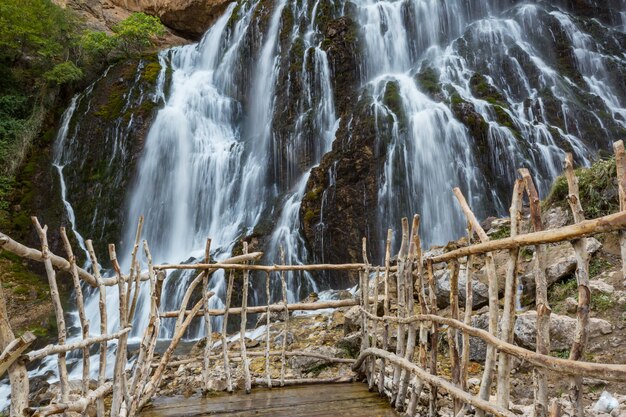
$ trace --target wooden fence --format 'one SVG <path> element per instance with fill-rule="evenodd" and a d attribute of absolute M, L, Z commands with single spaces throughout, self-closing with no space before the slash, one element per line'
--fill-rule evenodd
<path fill-rule="evenodd" d="M 439 389 L 453 398 L 454 416 L 461 417 L 473 406 L 479 415 L 515 416 L 509 409 L 511 357 L 522 359 L 534 367 L 535 416 L 559 415 L 558 402 L 548 402 L 547 372 L 557 373 L 571 379 L 571 394 L 577 415 L 583 416 L 582 377 L 626 382 L 626 365 L 581 362 L 586 345 L 589 314 L 589 256 L 586 250 L 586 237 L 601 233 L 619 231 L 622 257 L 626 261 L 626 158 L 621 140 L 615 146 L 621 212 L 592 220 L 585 220 L 570 154 L 564 160 L 574 224 L 552 230 L 543 230 L 539 197 L 528 170 L 519 169 L 520 179 L 515 182 L 511 207 L 511 237 L 491 241 L 475 217 L 459 189 L 453 191 L 468 221 L 469 242 L 475 235 L 480 242 L 425 258 L 419 239 L 419 216 L 414 217 L 411 229 L 407 218 L 402 221 L 402 245 L 392 266 L 391 229 L 388 233 L 384 266 L 373 266 L 369 262 L 364 238 L 362 263 L 337 265 L 284 265 L 267 266 L 250 264 L 263 256 L 260 252 L 248 253 L 247 243 L 243 243 L 243 254 L 218 263 L 210 262 L 210 239 L 206 243 L 205 260 L 198 264 L 154 265 L 147 242 L 141 240 L 143 220 L 139 221 L 128 273 L 121 271 L 114 245 L 109 245 L 109 258 L 115 274 L 104 278 L 91 241 L 86 242 L 92 268 L 91 272 L 79 267 L 64 229 L 60 230 L 67 258 L 49 252 L 46 229 L 33 217 L 33 223 L 41 241 L 41 249 L 28 248 L 0 232 L 0 248 L 45 265 L 58 327 L 58 343 L 26 352 L 35 339 L 30 332 L 16 339 L 9 324 L 4 298 L 0 293 L 0 375 L 8 370 L 11 383 L 11 416 L 43 416 L 74 412 L 85 414 L 88 407 L 95 403 L 98 416 L 135 416 L 155 396 L 166 368 L 196 360 L 171 361 L 175 350 L 193 319 L 202 319 L 207 332 L 202 363 L 202 387 L 210 387 L 210 369 L 222 365 L 228 392 L 235 389 L 231 373 L 234 360 L 240 366 L 245 379 L 244 390 L 249 393 L 253 385 L 278 386 L 321 381 L 285 378 L 286 357 L 309 356 L 331 362 L 353 364 L 354 372 L 365 377 L 371 389 L 391 393 L 392 405 L 414 417 L 421 394 L 427 386 L 429 415 L 437 415 Z M 356 360 L 288 349 L 289 312 L 356 306 L 360 308 L 361 351 Z M 577 260 L 578 306 L 576 334 L 569 359 L 550 357 L 549 313 L 546 271 L 546 244 L 572 241 Z M 360 276 L 358 298 L 310 303 L 287 303 L 286 271 L 321 271 L 350 271 Z M 520 249 L 534 246 L 537 324 L 536 352 L 512 344 Z M 51 355 L 57 355 L 60 394 L 49 405 L 37 408 L 28 406 L 29 381 L 25 364 Z M 489 290 L 489 331 L 471 327 L 473 278 L 469 266 L 479 257 L 484 257 Z M 72 275 L 82 338 L 68 344 L 63 309 L 57 286 L 57 271 L 65 271 Z M 147 280 L 150 290 L 150 315 L 132 370 L 128 372 L 128 338 L 137 306 L 140 285 Z M 187 287 L 179 310 L 161 312 L 161 297 L 166 271 L 186 269 L 199 271 Z M 483 375 L 478 395 L 471 394 L 467 387 L 470 336 L 482 339 L 488 345 Z M 247 352 L 245 338 L 249 313 L 267 313 L 264 352 Z M 450 308 L 447 317 L 438 310 L 435 289 L 434 265 L 444 263 L 450 271 Z M 98 289 L 100 318 L 99 336 L 92 336 L 85 312 L 81 282 Z M 228 278 L 224 309 L 209 309 L 209 277 L 217 270 L 224 270 Z M 70 391 L 65 354 L 77 350 L 82 351 L 83 369 L 80 393 Z M 106 290 L 115 285 L 119 294 L 119 331 L 111 332 L 107 324 Z M 247 306 L 251 271 L 260 271 L 253 279 L 264 279 L 267 306 Z M 162 318 L 176 318 L 174 334 L 159 360 L 154 356 Z M 281 347 L 272 351 L 270 342 L 271 312 L 286 312 Z M 239 352 L 228 351 L 227 332 L 230 315 L 240 315 Z M 449 380 L 438 374 L 440 335 L 446 338 L 451 372 Z M 90 389 L 90 346 L 99 345 L 98 389 Z M 523 196 L 528 196 L 533 232 L 521 234 L 520 227 Z M 282 301 L 270 305 L 270 274 L 280 275 Z M 261 379 L 251 377 L 249 358 L 261 355 L 265 358 L 265 373 Z M 467 270 L 465 307 L 462 318 L 459 303 L 459 271 L 464 266 Z M 493 252 L 508 251 L 505 277 L 498 277 Z M 235 279 L 242 279 L 242 307 L 231 307 Z M 280 378 L 273 379 L 270 370 L 271 356 L 280 356 L 281 366 Z M 107 365 L 107 354 L 113 340 L 117 345 L 114 363 Z M 142 271 L 137 258 L 141 246 L 147 261 L 147 269 Z M 504 281 L 504 307 L 499 307 L 498 281 Z M 221 329 L 211 329 L 212 316 L 223 316 Z M 213 330 L 220 334 L 221 345 L 214 353 Z M 198 290 L 202 296 L 189 310 L 189 303 Z M 488 401 L 495 384 L 497 403 Z M 113 367 L 112 379 L 105 377 L 108 365 Z M 395 332 L 395 352 L 390 348 Z M 322 382 L 341 382 L 342 378 Z M 110 405 L 103 399 L 111 395 Z"/>

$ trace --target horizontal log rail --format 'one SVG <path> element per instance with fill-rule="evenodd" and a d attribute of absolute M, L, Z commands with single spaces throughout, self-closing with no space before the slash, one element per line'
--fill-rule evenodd
<path fill-rule="evenodd" d="M 0 248 L 8 251 L 24 258 L 39 262 L 43 262 L 43 257 L 41 251 L 36 249 L 30 248 L 15 241 L 5 234 L 0 232 Z M 50 259 L 54 267 L 67 272 L 71 272 L 72 268 L 70 262 L 64 258 L 49 252 Z M 97 287 L 97 280 L 91 273 L 79 267 L 76 267 L 80 278 L 93 287 Z M 114 278 L 103 279 L 104 285 L 115 285 L 118 281 Z"/>
<path fill-rule="evenodd" d="M 356 359 L 332 357 L 313 352 L 299 351 L 293 351 L 284 353 L 286 357 L 309 357 L 323 360 L 329 363 L 336 363 L 353 364 Z M 182 365 L 198 362 L 198 358 L 190 358 L 174 361 L 172 361 L 167 364 L 168 367 L 176 367 Z M 260 351 L 250 351 L 246 353 L 248 357 L 264 357 L 267 353 Z M 229 360 L 241 360 L 241 353 L 237 352 L 230 352 L 228 355 Z M 267 355 L 271 357 L 281 356 L 283 352 L 281 351 L 270 351 Z M 209 357 L 212 360 L 219 360 L 223 359 L 223 354 L 216 354 Z M 152 367 L 156 367 L 159 365 L 153 362 Z"/>
<path fill-rule="evenodd" d="M 599 218 L 585 221 L 557 229 L 548 230 L 519 235 L 512 237 L 488 241 L 461 248 L 439 255 L 425 259 L 434 263 L 445 262 L 467 256 L 472 255 L 479 255 L 494 251 L 514 249 L 529 246 L 575 240 L 597 234 L 621 230 L 626 228 L 626 210 Z"/>
<path fill-rule="evenodd" d="M 81 413 L 85 412 L 88 406 L 93 403 L 98 399 L 103 397 L 110 393 L 113 387 L 113 382 L 107 382 L 96 389 L 89 392 L 86 396 L 82 397 L 74 402 L 68 403 L 54 403 L 37 409 L 33 408 L 25 410 L 27 415 L 31 415 L 34 417 L 44 417 L 68 412 Z"/>
<path fill-rule="evenodd" d="M 180 270 L 199 269 L 218 270 L 216 269 L 233 270 L 264 271 L 265 272 L 292 271 L 325 271 L 323 270 L 334 271 L 340 270 L 357 271 L 364 270 L 366 265 L 361 263 L 347 264 L 328 264 L 306 265 L 245 265 L 233 263 L 221 263 L 205 264 L 202 263 L 198 264 L 171 264 L 155 265 L 154 270 Z"/>
<path fill-rule="evenodd" d="M 359 305 L 359 300 L 355 299 L 346 299 L 344 300 L 332 300 L 320 302 L 306 303 L 295 303 L 286 305 L 289 311 L 312 311 L 333 308 L 349 307 Z M 271 304 L 271 305 L 247 307 L 246 312 L 254 314 L 257 313 L 263 313 L 268 311 L 273 312 L 280 312 L 285 311 L 285 304 Z M 228 310 L 228 314 L 238 315 L 242 313 L 242 308 L 237 307 L 226 309 L 213 309 L 209 310 L 210 316 L 223 316 Z M 160 313 L 160 317 L 165 318 L 178 318 L 180 311 L 169 311 Z M 201 310 L 196 313 L 196 317 L 202 317 L 205 311 Z M 191 314 L 192 310 L 186 310 L 185 315 Z M 369 299 L 373 302 L 374 298 Z"/>
<path fill-rule="evenodd" d="M 602 364 L 562 359 L 530 351 L 526 349 L 503 341 L 484 330 L 467 325 L 460 321 L 436 315 L 428 314 L 417 315 L 404 318 L 389 316 L 377 317 L 361 308 L 361 312 L 365 314 L 371 320 L 406 324 L 418 322 L 432 322 L 458 329 L 472 336 L 480 338 L 488 344 L 503 352 L 528 362 L 536 366 L 550 370 L 561 374 L 576 375 L 592 378 L 615 381 L 626 381 L 626 365 L 610 364 Z"/>
<path fill-rule="evenodd" d="M 459 400 L 472 405 L 497 417 L 517 417 L 514 413 L 499 407 L 489 402 L 474 396 L 453 385 L 453 384 L 442 378 L 431 374 L 417 365 L 404 358 L 400 357 L 393 353 L 377 348 L 367 348 L 361 352 L 353 366 L 353 371 L 358 371 L 364 363 L 369 357 L 377 357 L 383 359 L 408 371 L 414 374 L 421 380 L 433 386 L 436 386 L 446 392 L 451 396 Z"/>
<path fill-rule="evenodd" d="M 22 356 L 22 360 L 26 362 L 30 362 L 41 359 L 47 356 L 82 349 L 98 343 L 118 339 L 132 330 L 132 327 L 128 327 L 113 334 L 102 335 L 80 340 L 76 342 L 60 345 L 50 344 L 38 350 L 32 351 Z"/>

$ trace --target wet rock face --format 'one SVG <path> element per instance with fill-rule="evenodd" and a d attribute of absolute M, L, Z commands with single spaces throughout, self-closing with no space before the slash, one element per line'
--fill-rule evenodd
<path fill-rule="evenodd" d="M 320 165 L 312 170 L 301 208 L 301 216 L 305 238 L 313 249 L 316 260 L 334 263 L 362 261 L 361 246 L 361 238 L 370 236 L 368 225 L 373 224 L 376 215 L 379 168 L 382 148 L 377 142 L 375 120 L 367 97 L 362 97 L 354 114 L 343 118 L 331 152 L 325 155 Z"/>
<path fill-rule="evenodd" d="M 232 2 L 229 0 L 109 0 L 114 4 L 118 6 L 134 12 L 144 12 L 159 17 L 164 25 L 190 38 L 199 38 L 210 26 L 216 19 L 220 17 L 226 8 Z"/>

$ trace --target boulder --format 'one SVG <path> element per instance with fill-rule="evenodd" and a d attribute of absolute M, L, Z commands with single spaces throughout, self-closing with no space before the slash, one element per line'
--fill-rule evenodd
<path fill-rule="evenodd" d="M 615 289 L 612 285 L 605 282 L 601 280 L 593 280 L 589 281 L 589 288 L 591 291 L 592 296 L 595 294 L 599 293 L 606 294 L 610 294 L 614 293 Z"/>
<path fill-rule="evenodd" d="M 568 297 L 565 301 L 565 307 L 567 312 L 571 314 L 576 313 L 578 308 L 578 302 L 576 299 L 572 297 Z"/>
<path fill-rule="evenodd" d="M 278 322 L 282 322 L 286 321 L 289 315 L 287 311 L 282 310 L 280 311 L 270 311 L 270 323 Z M 257 319 L 256 327 L 259 327 L 263 325 L 267 324 L 267 312 L 260 314 L 258 321 Z"/>
<path fill-rule="evenodd" d="M 231 0 L 110 0 L 115 5 L 132 12 L 142 12 L 159 17 L 164 25 L 178 32 L 194 38 L 198 38 L 209 28 L 211 24 L 221 16 L 231 2 Z"/>
<path fill-rule="evenodd" d="M 350 334 L 360 329 L 361 322 L 361 316 L 359 306 L 353 306 L 345 312 L 344 317 L 344 335 Z"/>
<path fill-rule="evenodd" d="M 289 361 L 292 369 L 296 372 L 302 375 L 311 371 L 315 368 L 332 364 L 324 359 L 302 356 L 292 356 Z M 319 346 L 314 348 L 306 348 L 302 351 L 315 353 L 331 357 L 338 357 L 338 351 L 336 348 L 325 346 Z"/>
<path fill-rule="evenodd" d="M 565 350 L 570 349 L 574 339 L 577 320 L 571 317 L 555 314 L 551 314 L 550 333 L 552 350 Z M 515 341 L 518 345 L 531 350 L 535 350 L 536 336 L 537 331 L 536 326 L 537 315 L 534 310 L 518 315 L 515 323 L 514 330 Z M 613 331 L 612 326 L 608 321 L 596 318 L 590 318 L 588 328 L 589 340 L 611 333 Z"/>
<path fill-rule="evenodd" d="M 442 269 L 434 272 L 434 275 L 436 284 L 435 291 L 437 299 L 437 304 L 439 308 L 445 308 L 449 305 L 450 293 L 450 271 L 447 269 Z M 473 309 L 480 308 L 488 303 L 488 286 L 476 279 L 473 282 L 473 301 L 472 303 Z M 466 293 L 465 289 L 466 285 L 466 275 L 460 272 L 459 277 L 459 305 L 464 307 L 466 298 Z"/>
<path fill-rule="evenodd" d="M 362 339 L 360 333 L 355 332 L 340 339 L 336 342 L 336 347 L 341 350 L 345 352 L 347 356 L 356 358 L 360 351 Z"/>

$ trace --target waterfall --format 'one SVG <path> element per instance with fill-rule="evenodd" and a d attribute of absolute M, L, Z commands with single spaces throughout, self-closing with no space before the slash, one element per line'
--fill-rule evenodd
<path fill-rule="evenodd" d="M 383 253 L 385 230 L 390 226 L 397 231 L 402 217 L 420 213 L 423 245 L 442 244 L 461 235 L 466 224 L 450 190 L 459 185 L 478 217 L 505 213 L 517 167 L 530 168 L 541 195 L 546 196 L 551 182 L 560 173 L 564 152 L 573 152 L 577 164 L 585 165 L 626 133 L 626 60 L 623 50 L 626 15 L 626 0 L 613 0 L 612 18 L 592 19 L 575 15 L 571 1 L 434 0 L 240 0 L 231 4 L 198 43 L 160 51 L 155 84 L 149 92 L 140 79 L 145 62 L 139 62 L 130 88 L 115 97 L 115 118 L 94 99 L 96 83 L 105 82 L 105 90 L 116 82 L 104 75 L 71 101 L 62 118 L 53 149 L 52 166 L 59 179 L 63 208 L 77 242 L 85 252 L 83 236 L 96 242 L 121 241 L 118 251 L 123 268 L 127 269 L 138 216 L 145 215 L 143 239 L 147 239 L 156 263 L 190 263 L 203 259 L 206 238 L 212 238 L 211 257 L 219 262 L 240 249 L 240 240 L 251 236 L 260 239 L 265 263 L 280 263 L 280 246 L 289 264 L 301 264 L 321 259 L 338 247 L 329 231 L 341 230 L 342 213 L 332 212 L 352 190 L 345 190 L 345 165 L 355 163 L 342 153 L 360 127 L 355 123 L 364 107 L 372 115 L 374 131 L 376 189 L 367 226 L 379 254 Z M 329 24 L 342 17 L 354 23 L 358 47 L 358 78 L 346 109 L 336 106 L 336 81 L 343 75 L 331 58 Z M 323 275 L 287 273 L 289 302 L 339 284 Z M 164 310 L 178 309 L 184 292 L 194 275 L 191 271 L 169 274 L 162 296 Z M 303 236 L 301 205 L 309 193 L 320 197 L 313 238 Z M 146 135 L 137 140 L 130 138 L 143 121 L 134 110 L 145 103 L 160 105 Z M 225 289 L 224 274 L 217 271 L 211 278 L 212 308 L 222 308 Z M 140 296 L 131 338 L 139 337 L 147 323 L 147 297 Z M 98 298 L 86 290 L 87 319 L 99 323 Z M 200 319 L 185 336 L 193 340 L 205 334 Z M 109 309 L 117 309 L 117 287 L 106 291 Z M 164 320 L 160 337 L 171 338 L 174 320 Z M 311 189 L 317 165 L 323 168 L 324 183 Z M 33 371 L 41 375 L 54 371 L 52 358 Z M 253 289 L 250 302 L 264 303 L 264 294 Z M 72 357 L 78 365 L 71 372 L 80 372 L 79 356 Z M 111 318 L 110 332 L 120 325 Z M 277 284 L 271 298 L 281 295 Z"/>
<path fill-rule="evenodd" d="M 364 94 L 371 96 L 371 104 L 377 118 L 377 138 L 386 147 L 386 159 L 380 175 L 378 218 L 379 238 L 384 238 L 387 227 L 397 227 L 402 217 L 418 213 L 422 216 L 421 238 L 425 244 L 442 244 L 462 234 L 465 223 L 450 190 L 459 185 L 479 218 L 496 212 L 506 215 L 511 184 L 519 167 L 530 167 L 541 194 L 545 197 L 551 182 L 560 172 L 565 151 L 573 152 L 579 164 L 588 164 L 596 149 L 606 149 L 625 120 L 623 91 L 608 69 L 609 65 L 625 65 L 623 54 L 610 54 L 602 44 L 581 29 L 567 12 L 541 2 L 484 2 L 413 0 L 395 1 L 367 0 L 359 2 L 356 15 L 364 44 Z M 573 65 L 554 54 L 555 49 L 562 55 L 571 50 Z M 604 133 L 605 138 L 589 138 L 590 126 Z M 594 104 L 580 106 L 582 101 Z M 586 126 L 577 124 L 581 118 Z"/>

